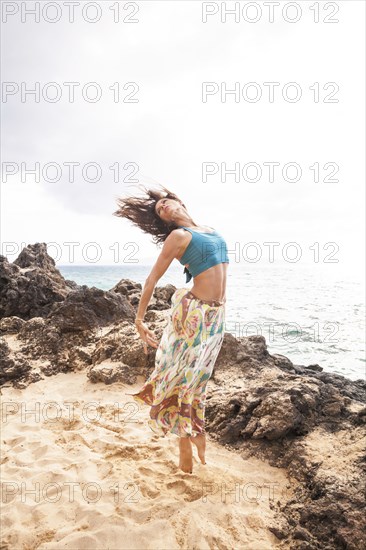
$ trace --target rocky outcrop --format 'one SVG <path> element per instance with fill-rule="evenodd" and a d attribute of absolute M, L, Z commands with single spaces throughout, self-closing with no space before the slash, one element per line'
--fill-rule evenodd
<path fill-rule="evenodd" d="M 225 340 L 211 380 L 216 383 L 206 408 L 206 416 L 211 422 L 216 437 L 223 443 L 232 443 L 241 440 L 278 440 L 288 436 L 306 435 L 316 426 L 320 424 L 330 431 L 336 429 L 336 425 L 351 418 L 355 425 L 363 424 L 366 410 L 363 406 L 357 413 L 353 413 L 349 407 L 354 399 L 359 403 L 365 403 L 366 384 L 362 380 L 352 381 L 338 374 L 324 373 L 319 365 L 304 366 L 300 367 L 293 365 L 289 359 L 278 355 L 269 355 L 264 336 L 254 336 L 235 339 L 230 335 L 225 335 Z"/>
<path fill-rule="evenodd" d="M 4 358 L 0 379 L 2 384 L 10 382 L 20 388 L 42 377 L 92 366 L 87 374 L 92 381 L 102 380 L 108 384 L 124 375 L 130 380 L 135 380 L 138 373 L 145 375 L 154 364 L 154 350 L 147 357 L 143 352 L 142 343 L 133 323 L 143 286 L 128 279 L 123 279 L 109 291 L 65 281 L 61 274 L 55 267 L 53 259 L 47 254 L 46 245 L 38 243 L 25 248 L 14 263 L 10 263 L 2 256 L 2 311 L 7 314 L 0 319 L 0 334 L 2 338 Z M 156 287 L 146 313 L 146 319 L 157 327 L 161 334 L 164 321 L 164 311 L 170 307 L 170 299 L 175 289 L 172 284 L 165 287 Z M 11 357 L 8 345 L 12 345 L 16 351 Z M 129 376 L 124 368 L 132 370 L 133 375 Z"/>
<path fill-rule="evenodd" d="M 156 287 L 150 302 L 147 307 L 147 311 L 153 310 L 158 311 L 164 310 L 170 308 L 170 299 L 176 289 L 173 285 L 169 284 L 163 287 Z M 134 282 L 129 279 L 121 279 L 111 290 L 111 291 L 125 296 L 131 304 L 137 308 L 140 298 L 142 290 L 142 285 Z"/>
<path fill-rule="evenodd" d="M 214 439 L 236 450 L 245 458 L 253 456 L 266 460 L 273 466 L 286 468 L 290 475 L 301 482 L 295 498 L 279 510 L 287 519 L 287 526 L 273 529 L 274 534 L 284 541 L 284 548 L 303 549 L 364 548 L 366 543 L 363 525 L 364 521 L 366 465 L 365 444 L 366 404 L 366 384 L 363 380 L 352 381 L 342 376 L 323 372 L 319 365 L 301 366 L 293 365 L 289 359 L 279 355 L 271 356 L 266 351 L 265 339 L 261 336 L 252 336 L 235 341 L 227 334 L 218 359 L 207 398 L 206 415 L 208 430 Z M 221 359 L 230 356 L 230 348 L 232 359 L 229 364 Z"/>
<path fill-rule="evenodd" d="M 11 349 L 7 342 L 3 340 L 0 340 L 0 355 L 1 359 L 0 380 L 1 385 L 8 381 L 16 380 L 20 378 L 26 378 L 32 368 L 28 361 L 22 356 L 20 356 L 16 353 L 11 353 Z"/>
<path fill-rule="evenodd" d="M 330 550 L 336 548 L 356 550 L 366 547 L 363 515 L 366 469 L 365 443 L 366 405 L 366 384 L 363 380 L 351 381 L 345 377 L 324 371 L 320 365 L 295 365 L 285 356 L 278 354 L 271 355 L 262 336 L 236 337 L 226 332 L 223 343 L 207 388 L 206 415 L 208 435 L 245 458 L 253 456 L 267 461 L 273 466 L 286 468 L 289 475 L 297 481 L 295 497 L 284 505 L 274 500 L 271 504 L 278 513 L 278 525 L 271 527 L 280 547 L 301 550 L 309 549 Z M 142 286 L 124 278 L 109 291 L 68 284 L 53 266 L 41 245 L 34 245 L 12 265 L 2 258 L 1 276 L 7 290 L 1 294 L 0 351 L 3 359 L 0 381 L 21 388 L 44 377 L 61 372 L 83 370 L 91 382 L 134 384 L 138 375 L 148 376 L 154 367 L 156 349 L 148 347 L 148 355 L 144 355 L 142 342 L 132 322 L 141 293 Z M 159 341 L 166 322 L 175 286 L 156 287 L 145 318 Z"/>
<path fill-rule="evenodd" d="M 9 317 L 15 315 L 25 320 L 35 317 L 48 315 L 53 303 L 63 301 L 72 288 L 57 269 L 54 261 L 47 253 L 46 243 L 36 243 L 23 249 L 19 256 L 12 264 L 4 256 L 0 256 L 0 318 Z"/>
<path fill-rule="evenodd" d="M 23 249 L 19 256 L 13 263 L 9 263 L 5 257 L 0 256 L 0 279 L 1 283 L 0 302 L 0 318 L 8 318 L 15 317 L 25 320 L 41 317 L 50 319 L 52 324 L 58 327 L 61 332 L 80 332 L 115 322 L 121 319 L 133 319 L 135 315 L 135 310 L 128 297 L 127 285 L 120 284 L 119 289 L 126 288 L 125 292 L 111 290 L 106 292 L 94 287 L 90 288 L 85 285 L 80 286 L 72 281 L 65 280 L 57 268 L 53 259 L 48 255 L 46 243 L 36 243 Z"/>
<path fill-rule="evenodd" d="M 54 325 L 58 326 L 61 332 L 80 332 L 90 330 L 96 327 L 107 325 L 111 323 L 117 322 L 122 319 L 128 319 L 133 322 L 135 315 L 135 311 L 133 307 L 125 296 L 111 291 L 104 291 L 95 287 L 88 288 L 85 284 L 77 290 L 70 292 L 64 301 L 53 305 L 47 317 Z"/>

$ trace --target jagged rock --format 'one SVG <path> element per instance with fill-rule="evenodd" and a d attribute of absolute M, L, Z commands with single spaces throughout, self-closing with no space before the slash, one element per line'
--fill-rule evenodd
<path fill-rule="evenodd" d="M 305 529 L 299 526 L 295 527 L 293 535 L 294 539 L 297 539 L 310 541 L 312 538 L 309 532 Z"/>
<path fill-rule="evenodd" d="M 273 354 L 272 357 L 276 366 L 286 371 L 293 372 L 295 371 L 294 366 L 290 359 L 282 355 L 278 354 Z"/>
<path fill-rule="evenodd" d="M 171 298 L 176 289 L 174 285 L 169 284 L 163 287 L 159 286 L 156 286 L 146 311 L 155 310 L 160 310 L 169 309 L 171 302 Z M 134 282 L 129 279 L 123 279 L 110 289 L 113 292 L 119 293 L 125 296 L 136 309 L 139 303 L 142 291 L 142 285 Z"/>
<path fill-rule="evenodd" d="M 127 322 L 123 322 L 109 331 L 99 339 L 95 347 L 92 357 L 93 368 L 107 360 L 125 364 L 137 374 L 147 375 L 149 371 L 154 368 L 155 360 L 155 348 L 148 348 L 148 355 L 144 355 L 143 344 L 134 325 Z M 155 332 L 157 339 L 161 338 L 164 323 L 163 319 L 160 323 L 152 324 L 151 329 Z"/>
<path fill-rule="evenodd" d="M 66 372 L 80 369 L 91 363 L 91 354 L 82 348 L 88 344 L 89 336 L 83 333 L 74 335 L 63 336 L 59 328 L 55 326 L 48 320 L 41 317 L 37 317 L 27 321 L 23 321 L 15 338 L 10 332 L 5 333 L 3 337 L 4 342 L 10 341 L 11 337 L 16 343 L 16 352 L 14 356 L 19 361 L 33 362 L 38 361 L 39 365 L 39 371 L 46 376 L 50 376 L 62 372 Z M 39 374 L 36 379 L 31 377 L 30 366 L 29 369 L 19 369 L 15 370 L 15 375 L 4 377 L 3 382 L 10 379 L 17 379 L 24 385 L 27 380 L 30 383 L 39 379 Z M 15 317 L 8 320 L 18 319 Z"/>
<path fill-rule="evenodd" d="M 132 293 L 139 292 L 141 292 L 142 288 L 142 285 L 133 281 L 129 279 L 121 279 L 115 286 L 110 289 L 112 291 L 123 294 L 123 295 L 128 296 Z"/>
<path fill-rule="evenodd" d="M 162 287 L 157 285 L 154 290 L 151 303 L 148 306 L 147 310 L 152 309 L 161 311 L 170 308 L 171 302 L 171 298 L 177 288 L 173 285 L 169 284 Z"/>
<path fill-rule="evenodd" d="M 342 376 L 325 373 L 321 369 L 302 366 L 293 374 L 291 363 L 282 356 L 267 356 L 263 350 L 259 353 L 264 359 L 258 361 L 258 354 L 249 361 L 235 362 L 243 343 L 240 338 L 236 343 L 229 337 L 223 355 L 219 354 L 207 396 L 206 413 L 207 429 L 213 438 L 242 452 L 245 458 L 255 457 L 269 461 L 271 465 L 286 468 L 302 485 L 294 502 L 289 502 L 281 509 L 289 523 L 295 527 L 292 535 L 282 530 L 273 533 L 289 548 L 330 548 L 364 548 L 366 540 L 362 527 L 362 512 L 365 505 L 364 492 L 364 481 L 366 472 L 364 427 L 366 420 L 366 385 L 363 380 L 352 381 Z M 246 347 L 253 350 L 252 337 L 248 337 Z M 227 363 L 231 347 L 234 360 Z"/>
<path fill-rule="evenodd" d="M 74 290 L 78 289 L 82 286 L 80 285 L 79 285 L 75 282 L 71 280 L 67 279 L 66 278 L 65 282 L 68 287 Z"/>
<path fill-rule="evenodd" d="M 309 369 L 314 371 L 321 372 L 323 371 L 323 369 L 320 365 L 316 364 L 312 364 L 304 367 L 305 369 Z"/>
<path fill-rule="evenodd" d="M 230 333 L 226 332 L 224 339 L 215 367 L 215 371 L 220 370 L 222 365 L 225 370 L 228 364 L 233 365 L 241 363 L 243 367 L 258 362 L 266 361 L 269 356 L 267 349 L 265 338 L 259 335 L 255 335 L 247 337 L 239 337 L 237 338 Z"/>
<path fill-rule="evenodd" d="M 242 438 L 275 440 L 290 436 L 304 435 L 320 422 L 330 430 L 336 429 L 335 424 L 342 419 L 350 419 L 357 425 L 363 417 L 362 410 L 355 413 L 348 408 L 346 399 L 350 394 L 349 388 L 353 386 L 353 392 L 361 401 L 365 403 L 365 388 L 361 389 L 361 381 L 357 384 L 344 378 L 343 384 L 335 386 L 324 383 L 321 379 L 322 373 L 308 371 L 306 377 L 299 375 L 289 375 L 285 377 L 269 355 L 266 363 L 260 363 L 255 355 L 252 359 L 252 365 L 246 360 L 228 369 L 225 358 L 220 351 L 215 368 L 215 375 L 212 379 L 215 384 L 206 408 L 206 417 L 217 438 L 224 443 L 230 443 Z M 248 337 L 247 349 L 252 348 L 249 340 L 257 337 Z M 361 390 L 355 391 L 359 385 Z"/>
<path fill-rule="evenodd" d="M 18 257 L 13 263 L 21 268 L 34 268 L 38 267 L 45 271 L 47 271 L 49 275 L 53 275 L 56 279 L 63 278 L 59 271 L 55 267 L 55 262 L 51 256 L 48 255 L 46 243 L 36 243 L 33 245 L 28 245 L 27 247 L 23 248 Z"/>
<path fill-rule="evenodd" d="M 289 530 L 287 527 L 279 526 L 269 526 L 268 529 L 280 540 L 284 539 L 285 538 L 289 535 Z"/>
<path fill-rule="evenodd" d="M 92 383 L 103 382 L 106 384 L 110 384 L 116 382 L 123 382 L 129 384 L 135 384 L 137 380 L 137 376 L 135 371 L 128 365 L 121 363 L 101 363 L 94 366 L 87 371 L 87 376 Z"/>
<path fill-rule="evenodd" d="M 0 319 L 0 334 L 15 334 L 19 332 L 25 322 L 24 320 L 16 316 L 11 316 L 13 317 L 6 317 L 2 319 Z"/>
<path fill-rule="evenodd" d="M 306 529 L 299 526 L 295 529 L 295 533 L 294 538 L 301 538 L 305 536 L 309 537 L 309 530 L 318 541 L 323 541 L 325 546 L 327 543 L 332 548 L 365 548 L 365 542 L 366 538 L 362 526 L 364 522 L 364 515 L 365 501 L 362 495 L 358 494 L 350 488 L 345 487 L 334 495 L 333 486 L 328 484 L 328 488 L 323 485 L 324 492 L 328 493 L 321 498 L 307 503 L 306 506 L 301 507 L 299 521 Z M 350 492 L 352 496 L 350 500 Z"/>
<path fill-rule="evenodd" d="M 11 357 L 11 351 L 6 341 L 0 338 L 0 355 L 1 359 L 0 382 L 0 386 L 9 381 L 16 380 L 21 378 L 30 371 L 32 367 L 27 360 L 15 353 Z"/>
<path fill-rule="evenodd" d="M 18 339 L 22 344 L 21 351 L 35 359 L 52 359 L 56 360 L 61 350 L 62 351 L 65 344 L 61 336 L 61 331 L 44 318 L 40 317 L 36 317 L 23 324 L 18 334 Z"/>
<path fill-rule="evenodd" d="M 115 286 L 110 289 L 110 291 L 125 296 L 131 304 L 133 306 L 137 308 L 140 298 L 142 289 L 142 285 L 133 281 L 129 279 L 121 279 Z"/>
<path fill-rule="evenodd" d="M 69 360 L 73 365 L 74 368 L 78 370 L 82 370 L 84 369 L 86 365 L 91 365 L 92 363 L 92 355 L 83 349 L 78 347 L 75 347 L 70 350 L 69 356 Z"/>
<path fill-rule="evenodd" d="M 12 264 L 4 256 L 0 256 L 0 280 L 1 284 L 0 297 L 0 318 L 14 316 L 27 320 L 36 316 L 47 316 L 53 303 L 62 301 L 66 297 L 70 290 L 60 272 L 55 266 L 55 262 L 47 253 L 46 243 L 36 243 L 23 249 L 19 256 Z"/>
<path fill-rule="evenodd" d="M 125 296 L 109 291 L 104 291 L 95 287 L 88 288 L 85 284 L 80 289 L 70 292 L 63 302 L 53 306 L 48 317 L 62 332 L 73 332 L 89 330 L 99 326 L 103 326 L 124 319 L 128 319 L 132 322 L 135 317 L 135 311 Z"/>

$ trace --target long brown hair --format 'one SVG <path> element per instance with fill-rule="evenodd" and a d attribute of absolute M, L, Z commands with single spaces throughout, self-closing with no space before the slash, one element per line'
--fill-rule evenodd
<path fill-rule="evenodd" d="M 126 218 L 141 229 L 144 232 L 152 235 L 154 244 L 163 243 L 172 230 L 178 228 L 174 222 L 168 223 L 164 222 L 155 212 L 155 206 L 158 200 L 165 198 L 173 199 L 179 201 L 184 208 L 187 208 L 179 197 L 164 186 L 160 185 L 160 190 L 150 189 L 141 184 L 144 190 L 146 196 L 139 197 L 135 196 L 127 197 L 117 197 L 116 200 L 119 207 L 113 214 L 118 217 Z"/>

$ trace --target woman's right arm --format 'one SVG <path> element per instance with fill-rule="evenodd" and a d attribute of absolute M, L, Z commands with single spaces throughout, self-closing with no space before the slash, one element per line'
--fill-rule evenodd
<path fill-rule="evenodd" d="M 144 342 L 145 353 L 147 353 L 147 348 L 146 344 L 154 341 L 153 332 L 144 324 L 143 319 L 145 315 L 147 307 L 149 303 L 156 285 L 159 280 L 163 275 L 179 252 L 180 247 L 184 241 L 184 234 L 178 229 L 171 232 L 166 239 L 163 245 L 163 247 L 153 267 L 144 284 L 141 296 L 136 315 L 135 324 Z"/>

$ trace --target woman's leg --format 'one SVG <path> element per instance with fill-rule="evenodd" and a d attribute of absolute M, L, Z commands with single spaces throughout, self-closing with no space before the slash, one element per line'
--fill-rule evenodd
<path fill-rule="evenodd" d="M 207 434 L 203 433 L 202 434 L 198 434 L 195 436 L 191 436 L 190 439 L 193 444 L 197 447 L 198 455 L 202 464 L 206 465 L 205 455 L 206 447 L 206 435 Z"/>
<path fill-rule="evenodd" d="M 207 340 L 207 346 L 205 352 L 202 357 L 201 365 L 203 365 L 204 381 L 199 383 L 195 389 L 193 403 L 195 414 L 195 418 L 200 420 L 199 425 L 200 423 L 201 432 L 195 436 L 191 436 L 191 441 L 196 447 L 198 452 L 198 456 L 202 464 L 206 465 L 205 453 L 206 449 L 205 413 L 207 384 L 209 378 L 211 377 L 215 362 L 223 341 L 224 336 L 224 332 L 222 331 Z M 225 317 L 220 312 L 221 318 L 221 327 Z"/>
<path fill-rule="evenodd" d="M 192 452 L 191 437 L 179 437 L 179 450 L 180 454 L 179 459 L 179 467 L 183 472 L 188 473 L 193 473 L 193 459 Z"/>

